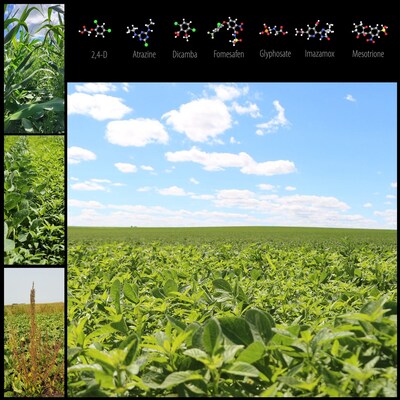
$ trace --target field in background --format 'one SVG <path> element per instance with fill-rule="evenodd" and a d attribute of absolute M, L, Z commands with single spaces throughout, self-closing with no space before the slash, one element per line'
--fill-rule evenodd
<path fill-rule="evenodd" d="M 359 242 L 397 242 L 397 230 L 376 230 L 331 228 L 263 227 L 221 227 L 189 228 L 149 228 L 129 227 L 125 228 L 79 227 L 68 227 L 68 235 L 69 241 L 120 242 L 141 243 L 159 241 L 171 243 L 178 242 L 198 242 L 227 241 L 231 240 L 244 242 L 259 241 L 292 241 L 297 243 L 310 241 L 321 242 L 328 240 L 348 240 Z"/>
<path fill-rule="evenodd" d="M 64 303 L 44 303 L 35 305 L 35 329 L 32 331 L 31 304 L 4 305 L 4 397 L 44 397 L 63 396 L 64 390 L 63 372 L 64 358 Z M 44 372 L 48 374 L 47 379 L 40 375 Z M 35 381 L 35 373 L 38 374 Z M 31 358 L 35 359 L 34 363 Z"/>
<path fill-rule="evenodd" d="M 64 302 L 57 302 L 55 303 L 44 303 L 36 304 L 36 313 L 41 314 L 64 313 Z M 11 305 L 4 305 L 4 316 L 12 315 L 25 314 L 30 314 L 30 304 L 15 304 Z"/>

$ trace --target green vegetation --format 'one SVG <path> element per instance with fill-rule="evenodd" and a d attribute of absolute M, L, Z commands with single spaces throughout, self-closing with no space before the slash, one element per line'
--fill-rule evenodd
<path fill-rule="evenodd" d="M 116 227 L 111 228 L 105 227 L 67 227 L 71 241 L 99 242 L 110 243 L 114 242 L 147 243 L 153 242 L 189 244 L 193 243 L 237 241 L 242 243 L 247 242 L 251 243 L 257 241 L 289 242 L 298 244 L 310 241 L 320 243 L 329 240 L 337 241 L 348 240 L 359 242 L 363 241 L 367 243 L 374 242 L 396 242 L 397 231 L 387 230 L 343 229 L 339 228 L 265 227 L 253 226 L 249 227 L 242 227 L 164 228 Z"/>
<path fill-rule="evenodd" d="M 40 264 L 61 265 L 64 261 L 64 137 L 54 136 L 5 136 L 4 175 L 4 264 L 9 265 L 15 264 L 26 265 Z"/>
<path fill-rule="evenodd" d="M 63 396 L 64 390 L 64 308 L 62 303 L 35 305 L 35 289 L 31 289 L 31 304 L 24 307 L 14 305 L 5 307 L 4 334 L 4 397 L 46 397 Z"/>
<path fill-rule="evenodd" d="M 4 129 L 5 133 L 64 133 L 64 11 L 58 6 L 49 7 L 45 16 L 39 5 L 26 5 L 22 13 L 17 17 L 18 8 L 24 5 L 16 6 L 15 11 L 10 12 L 10 4 L 4 4 Z M 33 11 L 37 11 L 44 18 L 35 32 L 29 32 L 27 20 Z M 55 14 L 57 18 L 57 24 L 53 20 Z"/>
<path fill-rule="evenodd" d="M 395 231 L 342 230 L 287 228 L 203 228 L 199 229 L 69 228 L 68 260 L 68 396 L 177 396 L 354 397 L 395 397 L 397 393 L 397 240 Z M 126 232 L 126 240 L 119 239 L 122 232 Z"/>
<path fill-rule="evenodd" d="M 36 314 L 49 314 L 60 313 L 60 314 L 64 312 L 64 303 L 60 302 L 54 303 L 44 303 L 36 304 Z M 23 314 L 30 314 L 30 304 L 15 304 L 11 305 L 4 305 L 4 316 L 15 316 Z"/>

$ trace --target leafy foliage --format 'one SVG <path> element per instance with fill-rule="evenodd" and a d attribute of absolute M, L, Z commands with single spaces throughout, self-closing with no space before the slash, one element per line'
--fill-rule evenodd
<path fill-rule="evenodd" d="M 15 10 L 12 15 L 8 8 L 9 4 L 4 4 L 5 15 L 4 22 L 5 35 L 4 40 L 4 133 L 64 133 L 64 11 L 58 6 L 49 7 L 46 16 L 38 6 L 27 4 L 18 19 Z M 29 32 L 26 20 L 33 11 L 36 11 L 44 18 L 36 32 Z M 57 15 L 57 23 L 54 23 L 53 15 Z"/>
<path fill-rule="evenodd" d="M 228 396 L 364 397 L 371 396 L 397 396 L 397 376 L 396 239 L 375 242 L 376 233 L 371 232 L 369 242 L 325 239 L 318 241 L 256 241 L 233 241 L 228 236 L 218 241 L 174 243 L 146 242 L 97 242 L 88 235 L 86 240 L 71 240 L 69 247 L 68 288 L 68 396 L 179 396 L 183 397 Z"/>
<path fill-rule="evenodd" d="M 5 308 L 4 333 L 4 397 L 45 397 L 62 396 L 64 392 L 64 312 L 62 303 L 54 304 L 40 304 L 35 314 L 35 318 L 32 318 L 31 310 L 26 306 L 9 306 Z"/>
<path fill-rule="evenodd" d="M 14 137 L 5 137 L 4 173 L 4 261 L 5 265 L 20 264 L 50 264 L 55 265 L 64 263 L 64 140 L 61 136 L 50 136 Z"/>

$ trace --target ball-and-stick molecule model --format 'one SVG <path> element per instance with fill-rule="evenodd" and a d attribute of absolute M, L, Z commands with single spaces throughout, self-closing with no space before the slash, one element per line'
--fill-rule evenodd
<path fill-rule="evenodd" d="M 276 25 L 272 27 L 264 23 L 263 26 L 263 30 L 258 33 L 261 35 L 271 36 L 276 36 L 280 35 L 284 36 L 288 34 L 288 32 L 284 30 L 284 28 L 283 26 L 279 26 L 279 30 L 278 27 Z"/>
<path fill-rule="evenodd" d="M 188 42 L 191 35 L 191 33 L 195 33 L 196 32 L 196 28 L 191 28 L 192 21 L 186 22 L 184 18 L 180 24 L 178 21 L 174 21 L 174 25 L 180 29 L 174 32 L 175 38 L 181 38 L 187 41 Z"/>
<path fill-rule="evenodd" d="M 334 24 L 330 23 L 321 23 L 319 19 L 313 26 L 307 24 L 307 28 L 304 29 L 302 28 L 299 29 L 295 28 L 295 36 L 306 36 L 308 40 L 317 38 L 320 40 L 324 39 L 329 41 L 331 39 L 330 36 L 334 32 L 333 28 Z"/>
<path fill-rule="evenodd" d="M 231 45 L 234 46 L 239 42 L 243 42 L 242 41 L 241 37 L 240 39 L 238 38 L 239 34 L 243 31 L 243 22 L 241 23 L 237 23 L 237 19 L 233 19 L 230 17 L 228 17 L 228 20 L 224 20 L 222 23 L 218 22 L 216 27 L 211 31 L 206 32 L 211 36 L 211 40 L 215 38 L 215 34 L 219 32 L 222 29 L 226 28 L 228 32 L 229 30 L 233 31 L 231 40 L 228 42 L 233 44 Z"/>
<path fill-rule="evenodd" d="M 374 44 L 376 43 L 376 40 L 381 38 L 381 35 L 386 36 L 388 35 L 388 26 L 381 24 L 376 24 L 375 26 L 371 25 L 364 25 L 360 20 L 359 24 L 353 23 L 353 28 L 352 33 L 356 33 L 356 39 L 365 38 L 366 42 Z"/>
<path fill-rule="evenodd" d="M 93 21 L 96 26 L 92 28 L 87 28 L 86 25 L 83 25 L 82 30 L 77 31 L 82 35 L 87 34 L 88 37 L 90 37 L 92 33 L 96 36 L 94 37 L 100 37 L 104 38 L 106 33 L 111 33 L 111 29 L 107 28 L 105 28 L 105 23 L 99 24 L 98 20 L 96 19 Z"/>
<path fill-rule="evenodd" d="M 139 28 L 132 25 L 131 24 L 132 28 L 127 27 L 127 34 L 133 33 L 133 39 L 137 38 L 140 42 L 143 42 L 145 47 L 149 47 L 148 41 L 150 37 L 149 35 L 153 32 L 152 26 L 156 24 L 151 20 L 153 19 L 149 19 L 149 23 L 145 25 L 145 29 L 138 32 Z"/>

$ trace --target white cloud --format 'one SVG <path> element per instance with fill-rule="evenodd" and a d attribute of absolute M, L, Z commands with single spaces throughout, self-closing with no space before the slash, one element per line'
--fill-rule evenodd
<path fill-rule="evenodd" d="M 362 207 L 367 208 L 372 208 L 373 206 L 373 204 L 369 202 L 366 203 L 362 205 L 364 206 Z"/>
<path fill-rule="evenodd" d="M 390 201 L 385 201 L 384 204 L 387 205 L 392 205 L 392 202 Z"/>
<path fill-rule="evenodd" d="M 141 147 L 151 143 L 157 143 L 166 144 L 170 138 L 164 127 L 158 120 L 142 118 L 137 119 L 133 119 L 117 121 L 112 121 L 107 124 L 106 133 L 106 138 L 110 143 L 126 147 L 130 146 Z"/>
<path fill-rule="evenodd" d="M 76 85 L 75 88 L 77 92 L 92 93 L 104 93 L 117 90 L 117 88 L 114 84 L 110 83 L 99 83 L 89 82 L 81 85 Z"/>
<path fill-rule="evenodd" d="M 109 119 L 120 119 L 133 110 L 124 104 L 123 103 L 123 99 L 103 94 L 96 94 L 92 95 L 84 93 L 74 93 L 68 96 L 68 114 L 70 115 L 74 114 L 85 115 L 93 118 L 96 120 L 101 121 Z"/>
<path fill-rule="evenodd" d="M 142 165 L 141 164 L 140 168 L 145 171 L 154 171 L 154 168 L 150 166 Z"/>
<path fill-rule="evenodd" d="M 69 207 L 86 208 L 105 208 L 105 206 L 104 205 L 97 201 L 84 201 L 73 199 L 68 199 L 67 203 Z"/>
<path fill-rule="evenodd" d="M 191 193 L 184 192 L 186 191 L 182 188 L 176 186 L 172 186 L 167 188 L 158 189 L 158 191 L 161 195 L 170 196 L 186 196 L 190 194 Z"/>
<path fill-rule="evenodd" d="M 278 114 L 269 121 L 256 125 L 258 129 L 257 128 L 256 135 L 263 135 L 269 133 L 273 133 L 277 131 L 281 127 L 289 126 L 290 123 L 285 116 L 285 109 L 281 105 L 278 100 L 274 100 L 273 104 Z"/>
<path fill-rule="evenodd" d="M 232 135 L 229 140 L 230 143 L 233 144 L 240 144 L 240 142 L 236 140 Z"/>
<path fill-rule="evenodd" d="M 266 176 L 270 176 L 282 174 L 286 174 L 291 173 L 296 171 L 295 165 L 293 162 L 286 160 L 269 161 L 260 163 L 258 163 L 253 160 L 253 162 L 247 165 L 240 169 L 241 172 L 245 174 L 250 174 Z"/>
<path fill-rule="evenodd" d="M 244 152 L 238 154 L 228 153 L 210 153 L 204 152 L 193 146 L 192 149 L 174 152 L 168 152 L 164 154 L 169 162 L 194 162 L 202 165 L 205 170 L 210 171 L 220 171 L 226 168 L 240 168 L 240 171 L 245 174 L 249 174 L 269 176 L 279 174 L 285 174 L 295 172 L 296 170 L 294 163 L 288 160 L 266 161 L 268 162 L 257 163 L 251 156 Z"/>
<path fill-rule="evenodd" d="M 398 196 L 394 195 L 388 194 L 390 195 L 386 195 L 386 198 L 391 199 L 396 199 L 397 197 Z"/>
<path fill-rule="evenodd" d="M 192 195 L 191 197 L 192 199 L 207 200 L 211 200 L 215 198 L 215 196 L 211 195 L 203 194 L 201 195 Z"/>
<path fill-rule="evenodd" d="M 93 181 L 91 182 L 102 183 L 113 183 L 110 180 L 106 179 L 98 179 L 94 178 L 89 180 Z"/>
<path fill-rule="evenodd" d="M 73 177 L 68 178 L 72 181 L 79 181 L 79 178 Z"/>
<path fill-rule="evenodd" d="M 71 164 L 78 164 L 82 161 L 91 161 L 96 159 L 96 154 L 89 150 L 79 147 L 73 146 L 69 148 L 67 152 L 68 156 L 68 163 Z"/>
<path fill-rule="evenodd" d="M 129 83 L 125 82 L 123 82 L 122 84 L 121 82 L 122 88 L 123 91 L 128 93 L 129 91 Z"/>
<path fill-rule="evenodd" d="M 74 184 L 70 186 L 75 190 L 92 191 L 110 191 L 108 188 L 111 186 L 118 187 L 125 186 L 127 185 L 123 183 L 115 182 L 115 183 L 108 179 L 103 179 L 93 178 L 82 182 Z M 74 181 L 79 181 L 79 179 L 77 178 L 73 178 L 75 179 L 69 178 Z"/>
<path fill-rule="evenodd" d="M 352 227 L 356 227 L 375 228 L 379 227 L 378 222 L 358 214 L 349 214 L 350 206 L 333 196 L 297 195 L 279 196 L 275 194 L 265 195 L 258 195 L 250 190 L 227 189 L 217 191 L 217 195 L 213 202 L 216 207 L 221 208 L 245 210 L 251 215 L 257 214 L 264 218 L 264 225 L 291 226 Z"/>
<path fill-rule="evenodd" d="M 151 191 L 152 188 L 149 186 L 144 186 L 146 187 L 141 187 L 136 190 L 139 192 L 147 192 Z"/>
<path fill-rule="evenodd" d="M 386 209 L 388 210 L 380 211 L 375 211 L 374 214 L 375 215 L 379 217 L 384 218 L 383 219 L 389 227 L 398 229 L 397 228 L 397 210 L 395 209 Z"/>
<path fill-rule="evenodd" d="M 172 125 L 173 129 L 178 132 L 183 133 L 191 140 L 197 142 L 206 142 L 210 139 L 214 139 L 219 135 L 223 133 L 232 126 L 232 120 L 227 107 L 221 100 L 203 99 L 198 99 L 180 106 L 179 110 L 173 110 L 166 113 L 162 116 L 168 125 Z"/>
<path fill-rule="evenodd" d="M 335 209 L 339 211 L 346 211 L 350 209 L 348 205 L 334 197 L 310 195 L 302 195 L 280 196 L 276 195 L 258 196 L 254 192 L 247 190 L 227 189 L 217 191 L 217 197 L 215 203 L 216 207 L 236 207 L 250 209 L 263 213 L 268 213 L 284 215 L 291 213 L 302 213 L 306 212 L 317 213 L 323 210 Z"/>
<path fill-rule="evenodd" d="M 71 186 L 73 190 L 88 191 L 106 191 L 106 188 L 102 185 L 99 184 L 95 182 L 89 181 L 84 181 L 86 182 L 81 182 L 73 184 Z"/>
<path fill-rule="evenodd" d="M 115 167 L 120 171 L 124 173 L 133 173 L 137 172 L 137 168 L 135 165 L 128 163 L 114 163 Z"/>
<path fill-rule="evenodd" d="M 192 177 L 189 181 L 193 184 L 198 185 L 199 183 L 199 181 Z"/>
<path fill-rule="evenodd" d="M 316 226 L 362 228 L 396 227 L 397 210 L 385 210 L 374 214 L 385 222 L 381 223 L 358 214 L 348 214 L 349 206 L 335 197 L 306 195 L 279 196 L 275 194 L 259 195 L 249 190 L 231 189 L 225 189 L 216 192 L 215 196 L 205 194 L 201 195 L 189 194 L 192 199 L 211 200 L 214 205 L 220 208 L 236 208 L 237 210 L 231 212 L 224 210 L 203 210 L 171 209 L 160 206 L 102 204 L 96 201 L 89 201 L 69 200 L 68 205 L 72 208 L 82 208 L 79 214 L 71 211 L 68 215 L 68 225 L 101 226 L 234 226 L 258 225 L 283 226 Z"/>
<path fill-rule="evenodd" d="M 267 184 L 261 183 L 263 184 L 258 184 L 257 186 L 260 190 L 264 190 L 269 191 L 276 190 L 276 186 L 271 184 Z"/>
<path fill-rule="evenodd" d="M 254 103 L 246 102 L 246 106 L 242 106 L 237 103 L 238 102 L 233 102 L 232 105 L 232 109 L 237 113 L 241 115 L 248 114 L 252 117 L 254 118 L 261 117 L 261 115 L 258 106 Z"/>
<path fill-rule="evenodd" d="M 247 226 L 251 224 L 257 224 L 262 225 L 263 221 L 243 213 L 226 212 L 205 210 L 193 211 L 183 209 L 177 210 L 173 210 L 163 207 L 156 206 L 130 205 L 109 205 L 101 212 L 95 208 L 85 208 L 77 215 L 68 214 L 68 226 L 142 226 L 147 227 L 162 226 L 166 227 L 183 226 L 221 226 L 229 224 L 232 226 Z"/>
<path fill-rule="evenodd" d="M 346 100 L 352 102 L 356 102 L 356 100 L 351 94 L 347 94 L 345 97 Z"/>
<path fill-rule="evenodd" d="M 392 189 L 393 188 L 397 188 L 397 181 L 393 182 L 391 184 Z"/>
<path fill-rule="evenodd" d="M 239 97 L 248 93 L 249 89 L 247 86 L 240 88 L 234 85 L 220 84 L 213 84 L 208 86 L 215 91 L 216 97 L 223 102 L 232 100 L 235 98 Z"/>
<path fill-rule="evenodd" d="M 285 187 L 286 192 L 287 191 L 293 191 L 297 190 L 297 188 L 293 186 L 289 186 L 291 185 Z"/>

